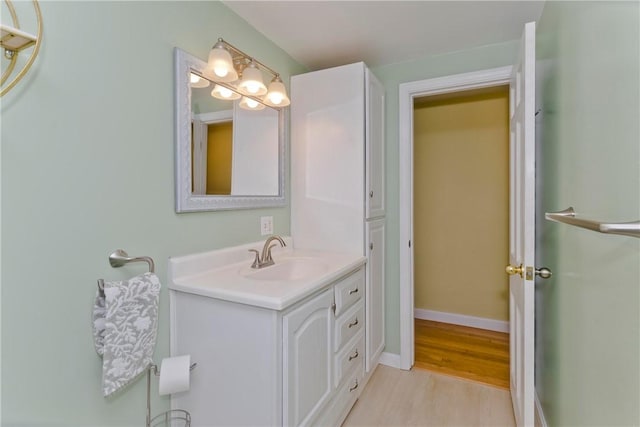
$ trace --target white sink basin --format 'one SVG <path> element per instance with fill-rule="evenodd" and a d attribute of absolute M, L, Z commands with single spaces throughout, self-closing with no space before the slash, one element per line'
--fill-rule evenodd
<path fill-rule="evenodd" d="M 297 257 L 295 258 L 287 258 L 280 260 L 276 260 L 276 264 L 258 269 L 241 269 L 241 275 L 252 280 L 271 281 L 292 281 L 301 280 L 309 278 L 321 276 L 327 272 L 329 267 L 326 263 L 321 260 L 316 258 Z"/>
<path fill-rule="evenodd" d="M 168 271 L 169 287 L 172 291 L 177 291 L 260 307 L 277 310 L 285 309 L 364 264 L 366 259 L 361 255 L 294 248 L 290 238 L 285 237 L 286 248 L 273 247 L 274 265 L 257 269 L 250 268 L 254 257 L 248 249 L 261 250 L 264 245 L 263 241 L 196 254 L 170 258 Z"/>

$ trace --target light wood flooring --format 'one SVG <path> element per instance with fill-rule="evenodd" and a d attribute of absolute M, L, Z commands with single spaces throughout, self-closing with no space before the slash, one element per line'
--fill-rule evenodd
<path fill-rule="evenodd" d="M 379 364 L 359 399 L 344 422 L 343 427 L 365 427 L 383 426 L 387 427 L 408 426 L 515 426 L 509 391 L 499 388 L 419 369 L 404 371 Z"/>
<path fill-rule="evenodd" d="M 467 379 L 507 389 L 509 388 L 509 334 L 418 319 L 415 319 L 415 363 L 414 368 L 423 369 Z"/>

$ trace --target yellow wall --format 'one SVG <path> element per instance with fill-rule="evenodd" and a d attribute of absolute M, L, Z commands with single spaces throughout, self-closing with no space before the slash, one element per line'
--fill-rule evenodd
<path fill-rule="evenodd" d="M 433 96 L 416 101 L 414 112 L 414 234 L 415 266 L 415 304 L 416 308 L 508 321 L 508 280 L 503 268 L 508 263 L 508 87 L 478 90 L 461 94 Z"/>
<path fill-rule="evenodd" d="M 206 194 L 229 195 L 231 191 L 232 144 L 232 122 L 224 122 L 226 123 L 212 124 L 208 124 L 207 167 L 207 187 Z"/>

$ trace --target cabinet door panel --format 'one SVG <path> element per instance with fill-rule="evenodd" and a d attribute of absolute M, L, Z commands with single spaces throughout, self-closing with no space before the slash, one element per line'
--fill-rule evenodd
<path fill-rule="evenodd" d="M 329 289 L 305 303 L 283 317 L 283 326 L 284 350 L 283 355 L 284 425 L 291 426 L 306 425 L 310 424 L 322 409 L 331 396 L 331 392 L 333 387 L 331 378 L 333 349 L 332 342 L 334 319 L 331 307 L 333 302 L 333 289 Z"/>
<path fill-rule="evenodd" d="M 385 270 L 384 266 L 385 258 L 385 219 L 380 219 L 367 223 L 367 242 L 368 260 L 366 270 L 366 328 L 365 326 L 367 348 L 366 367 L 367 373 L 376 365 L 377 361 L 385 346 L 385 315 L 384 311 L 385 299 Z"/>
<path fill-rule="evenodd" d="M 297 247 L 331 251 L 359 253 L 363 242 L 362 223 L 365 213 L 362 193 L 365 186 L 365 117 L 365 80 L 363 63 L 356 63 L 291 77 L 291 141 L 295 141 L 291 146 L 291 231 Z"/>
<path fill-rule="evenodd" d="M 384 87 L 370 71 L 366 68 L 366 84 L 367 88 L 366 117 L 366 179 L 367 186 L 365 195 L 366 205 L 366 218 L 370 219 L 385 216 L 385 172 L 384 119 L 384 110 L 385 102 Z"/>

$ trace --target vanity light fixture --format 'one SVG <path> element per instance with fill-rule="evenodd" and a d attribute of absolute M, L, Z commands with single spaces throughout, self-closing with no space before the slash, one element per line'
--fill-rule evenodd
<path fill-rule="evenodd" d="M 265 105 L 278 109 L 290 105 L 290 101 L 287 95 L 285 87 L 279 74 L 259 61 L 219 38 L 217 42 L 211 49 L 206 69 L 203 75 L 217 84 L 211 95 L 220 99 L 237 99 L 242 95 L 249 96 L 248 100 L 241 101 L 241 107 L 252 110 L 262 109 L 248 106 L 256 103 L 264 107 Z M 264 83 L 263 73 L 267 74 L 271 80 L 268 88 Z M 222 89 L 235 93 L 236 97 L 232 98 Z"/>
<path fill-rule="evenodd" d="M 242 72 L 242 78 L 238 86 L 239 90 L 248 95 L 259 96 L 263 95 L 267 93 L 267 88 L 264 84 L 262 78 L 262 74 L 256 65 L 253 59 Z"/>
<path fill-rule="evenodd" d="M 236 100 L 241 98 L 241 95 L 221 85 L 216 84 L 211 92 L 212 96 L 218 99 L 227 100 Z"/>
<path fill-rule="evenodd" d="M 190 86 L 193 88 L 203 88 L 207 87 L 211 84 L 208 80 L 201 77 L 196 74 L 192 73 L 190 75 Z"/>
<path fill-rule="evenodd" d="M 265 101 L 266 104 L 273 107 L 284 107 L 290 105 L 290 100 L 286 93 L 286 89 L 282 81 L 278 75 L 276 75 L 269 85 L 268 92 Z"/>
<path fill-rule="evenodd" d="M 234 67 L 232 55 L 227 48 L 225 42 L 221 39 L 212 47 L 208 57 L 208 70 L 214 80 L 222 82 L 232 82 L 238 79 L 238 74 Z"/>
<path fill-rule="evenodd" d="M 251 98 L 246 97 L 242 97 L 242 99 L 239 104 L 240 107 L 247 110 L 251 110 L 256 111 L 261 110 L 265 108 L 264 104 L 255 100 Z"/>

